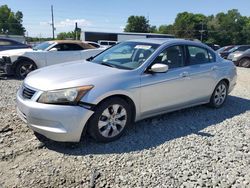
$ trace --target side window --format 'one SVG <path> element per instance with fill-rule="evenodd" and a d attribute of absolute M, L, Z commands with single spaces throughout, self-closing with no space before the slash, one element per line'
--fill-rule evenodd
<path fill-rule="evenodd" d="M 58 52 L 59 51 L 71 51 L 82 50 L 84 49 L 80 46 L 76 44 L 58 44 L 52 48 L 56 48 Z"/>
<path fill-rule="evenodd" d="M 210 58 L 207 50 L 199 47 L 193 46 L 188 46 L 187 49 L 188 47 L 189 61 L 189 65 L 193 65 L 200 64 L 208 63 L 210 62 Z M 211 56 L 213 55 L 211 54 L 210 54 Z M 212 62 L 212 59 L 211 60 Z"/>
<path fill-rule="evenodd" d="M 56 48 L 58 52 L 59 51 L 64 51 L 63 48 L 64 50 L 63 45 L 64 44 L 58 44 L 56 45 L 52 48 Z"/>
<path fill-rule="evenodd" d="M 166 49 L 160 53 L 160 55 L 154 60 L 153 64 L 160 63 L 166 64 L 169 66 L 169 70 L 170 69 L 176 68 L 184 66 L 184 58 L 183 47 L 181 46 L 173 46 Z"/>
<path fill-rule="evenodd" d="M 76 44 L 67 44 L 68 48 L 68 50 L 73 51 L 79 50 L 83 50 L 83 49 L 80 45 Z"/>
<path fill-rule="evenodd" d="M 13 44 L 9 41 L 5 40 L 0 40 L 0 45 L 3 46 L 9 46 Z"/>
<path fill-rule="evenodd" d="M 243 47 L 239 47 L 237 51 L 244 51 L 250 48 L 249 46 L 241 46 Z"/>

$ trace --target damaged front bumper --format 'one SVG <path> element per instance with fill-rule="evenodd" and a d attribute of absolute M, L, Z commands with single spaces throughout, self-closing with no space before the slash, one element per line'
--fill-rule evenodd
<path fill-rule="evenodd" d="M 13 63 L 11 61 L 10 57 L 5 56 L 1 56 L 3 57 L 0 57 L 0 71 L 2 71 L 4 73 L 9 75 L 14 73 Z"/>

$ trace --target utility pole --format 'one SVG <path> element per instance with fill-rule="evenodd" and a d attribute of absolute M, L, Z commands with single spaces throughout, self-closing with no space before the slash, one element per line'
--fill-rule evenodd
<path fill-rule="evenodd" d="M 200 40 L 202 43 L 203 39 L 203 33 L 205 32 L 204 27 L 203 21 L 201 24 L 201 30 L 199 30 L 200 34 Z"/>
<path fill-rule="evenodd" d="M 53 5 L 51 5 L 51 11 L 52 21 L 52 25 L 51 23 L 52 28 L 53 40 L 55 38 L 54 31 L 55 31 L 54 24 L 54 20 L 53 9 Z"/>
<path fill-rule="evenodd" d="M 78 25 L 76 21 L 75 23 L 75 39 L 78 40 L 78 34 L 77 36 L 78 32 Z"/>

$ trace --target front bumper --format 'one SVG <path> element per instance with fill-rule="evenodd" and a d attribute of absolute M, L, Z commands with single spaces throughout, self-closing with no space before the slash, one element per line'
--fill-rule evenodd
<path fill-rule="evenodd" d="M 20 118 L 27 123 L 30 128 L 34 131 L 39 133 L 52 140 L 64 142 L 80 142 L 82 132 L 87 122 L 90 117 L 94 112 L 78 106 L 54 105 L 44 104 L 36 102 L 35 98 L 27 99 L 22 98 L 22 89 L 19 89 L 17 96 L 17 112 Z"/>
<path fill-rule="evenodd" d="M 0 58 L 0 71 L 2 71 L 4 73 L 9 75 L 14 73 L 13 63 L 12 63 L 10 58 L 5 56 L 4 56 Z"/>

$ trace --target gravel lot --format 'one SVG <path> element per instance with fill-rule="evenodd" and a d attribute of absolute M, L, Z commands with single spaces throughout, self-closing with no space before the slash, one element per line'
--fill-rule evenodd
<path fill-rule="evenodd" d="M 80 144 L 58 143 L 44 139 L 44 144 L 38 141 L 31 130 L 17 116 L 15 109 L 15 93 L 21 82 L 14 79 L 0 80 L 0 187 L 250 187 L 250 69 L 238 68 L 238 80 L 236 88 L 230 95 L 227 102 L 223 108 L 217 110 L 201 106 L 191 108 L 145 120 L 137 123 L 120 139 L 114 142 L 106 144 L 97 143 L 87 136 Z"/>

